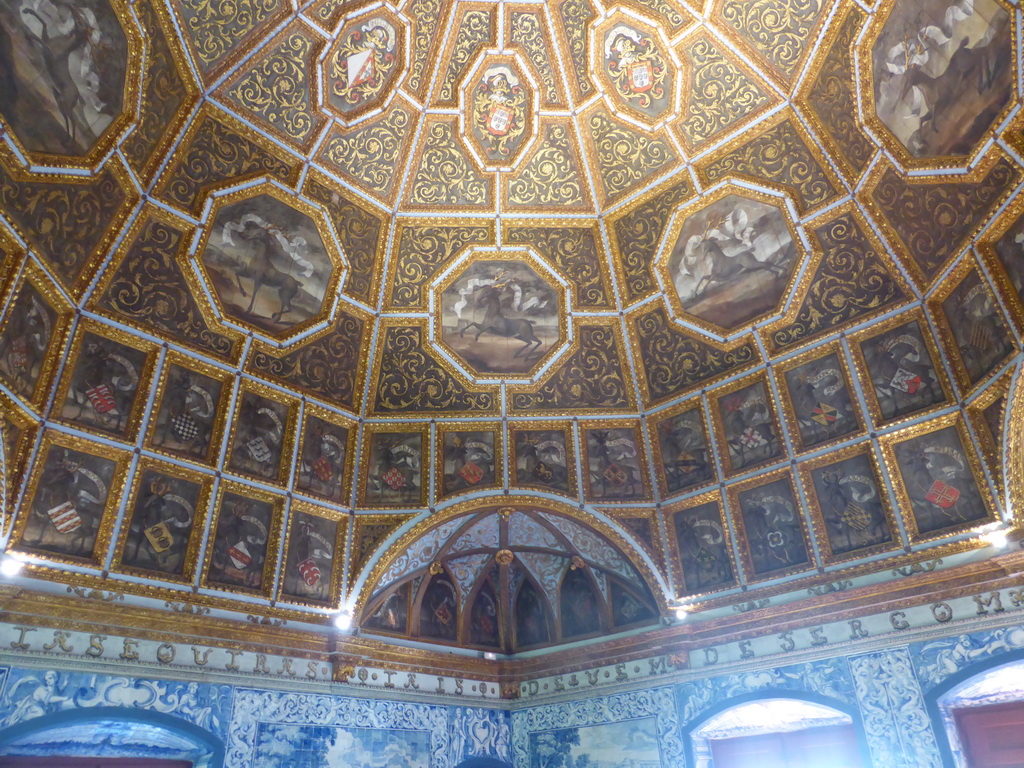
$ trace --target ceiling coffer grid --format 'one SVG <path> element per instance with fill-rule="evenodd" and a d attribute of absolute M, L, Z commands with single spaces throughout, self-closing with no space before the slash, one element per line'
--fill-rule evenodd
<path fill-rule="evenodd" d="M 483 511 L 503 492 L 571 502 L 643 554 L 645 591 L 599 564 L 555 569 L 552 551 L 511 564 L 441 563 L 402 587 L 415 636 L 444 574 L 467 617 L 488 598 L 505 609 L 494 644 L 467 625 L 433 640 L 515 650 L 513 585 L 532 584 L 551 645 L 568 637 L 558 600 L 544 596 L 542 572 L 585 581 L 609 608 L 598 634 L 618 630 L 624 594 L 654 610 L 676 597 L 713 608 L 755 595 L 787 595 L 842 578 L 869 578 L 936 553 L 971 556 L 978 533 L 1007 515 L 1001 458 L 1010 372 L 1020 359 L 1024 309 L 1020 8 L 998 0 L 886 0 L 871 11 L 846 0 L 722 0 L 700 8 L 667 0 L 309 4 L 277 0 L 21 0 L 0 9 L 0 72 L 0 388 L 6 547 L 30 559 L 29 577 L 102 586 L 138 601 L 190 600 L 222 610 L 326 624 L 328 613 L 356 603 L 379 612 L 382 595 L 359 597 L 402 534 L 466 502 Z"/>

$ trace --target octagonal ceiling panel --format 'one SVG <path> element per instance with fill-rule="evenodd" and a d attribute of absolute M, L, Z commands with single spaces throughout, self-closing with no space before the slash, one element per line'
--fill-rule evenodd
<path fill-rule="evenodd" d="M 46 1 L 4 6 L 0 11 L 0 29 L 7 42 L 0 50 L 0 66 L 5 71 L 0 112 L 22 149 L 36 157 L 59 156 L 90 167 L 135 117 L 142 39 L 137 26 L 120 0 L 91 0 L 74 4 Z"/>
<path fill-rule="evenodd" d="M 436 325 L 441 343 L 477 378 L 492 379 L 529 378 L 563 345 L 567 335 L 564 320 L 565 291 L 548 270 L 538 265 L 525 253 L 512 252 L 499 259 L 480 256 L 461 265 L 436 290 L 435 303 Z"/>
<path fill-rule="evenodd" d="M 329 226 L 318 210 L 277 193 L 274 187 L 262 187 L 250 192 L 226 196 L 217 200 L 208 235 L 204 239 L 199 259 L 203 274 L 222 314 L 247 327 L 253 327 L 274 338 L 285 338 L 324 319 L 331 307 L 342 269 L 342 263 L 336 252 Z"/>
<path fill-rule="evenodd" d="M 569 0 L 543 4 L 413 0 L 397 5 L 200 0 L 28 0 L 0 12 L 0 138 L 0 372 L 5 496 L 13 516 L 4 545 L 33 562 L 26 575 L 124 593 L 126 605 L 185 604 L 315 631 L 331 611 L 358 605 L 363 628 L 380 635 L 517 652 L 648 626 L 674 597 L 720 612 L 750 600 L 795 601 L 844 581 L 860 587 L 940 559 L 944 568 L 985 556 L 976 536 L 1009 514 L 1001 458 L 1006 404 L 1024 333 L 1021 136 L 1019 105 L 1021 6 L 999 0 L 853 3 L 833 0 L 644 0 L 621 6 Z M 481 514 L 479 525 L 436 537 L 453 545 L 385 584 L 380 574 L 444 524 Z M 594 604 L 598 623 L 572 626 L 566 591 Z M 145 535 L 156 507 L 177 521 L 156 544 Z M 630 568 L 595 558 L 608 545 Z M 516 513 L 497 514 L 499 493 Z"/>
<path fill-rule="evenodd" d="M 764 316 L 779 311 L 803 254 L 782 200 L 732 188 L 726 188 L 677 214 L 677 223 L 666 236 L 664 267 L 683 313 L 716 328 L 733 332 Z"/>
<path fill-rule="evenodd" d="M 998 0 L 984 0 L 952 4 L 942 0 L 933 0 L 916 4 L 897 3 L 880 15 L 885 21 L 876 24 L 863 49 L 869 68 L 870 117 L 901 155 L 912 160 L 970 157 L 1015 100 L 1012 67 L 1014 45 L 1011 20 L 1012 9 Z M 971 81 L 975 86 L 963 92 L 954 84 Z"/>

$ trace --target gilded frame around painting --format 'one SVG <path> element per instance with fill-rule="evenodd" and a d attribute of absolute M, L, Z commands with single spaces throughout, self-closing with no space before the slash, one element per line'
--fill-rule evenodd
<path fill-rule="evenodd" d="M 881 442 L 886 467 L 894 488 L 905 527 L 912 544 L 932 542 L 988 525 L 998 519 L 995 503 L 973 442 L 964 420 L 959 411 L 885 435 Z M 959 523 L 941 527 L 922 533 L 906 478 L 898 461 L 895 449 L 897 445 L 917 441 L 947 428 L 954 428 L 964 453 L 965 465 L 962 471 L 967 472 L 977 489 L 985 515 Z M 952 484 L 936 480 L 932 476 L 933 483 L 927 494 L 935 493 L 936 481 L 946 487 L 938 489 L 937 501 L 928 501 L 943 508 L 950 494 L 945 490 Z M 959 499 L 960 491 L 954 487 L 957 495 L 952 500 L 955 504 Z M 953 479 L 944 474 L 945 479 Z M 921 488 L 917 492 L 925 491 Z"/>
<path fill-rule="evenodd" d="M 188 468 L 143 456 L 135 468 L 128 495 L 129 499 L 116 541 L 113 557 L 113 568 L 117 572 L 135 576 L 182 584 L 192 584 L 195 579 L 200 547 L 203 541 L 203 534 L 212 496 L 213 476 Z M 136 506 L 141 500 L 143 478 L 148 470 L 177 478 L 198 486 L 197 500 L 194 506 L 190 530 L 185 542 L 180 575 L 124 563 L 125 551 L 134 521 L 133 517 Z"/>
<path fill-rule="evenodd" d="M 502 422 L 438 422 L 435 427 L 434 466 L 434 478 L 435 498 L 439 501 L 468 493 L 503 488 L 504 484 L 505 451 L 504 446 L 504 431 Z M 493 477 L 490 482 L 483 482 L 486 472 L 480 480 L 473 480 L 477 473 L 475 470 L 466 470 L 466 475 L 460 474 L 467 464 L 453 470 L 467 485 L 461 489 L 447 490 L 448 482 L 447 478 L 448 454 L 445 438 L 456 433 L 469 434 L 476 432 L 490 433 L 494 436 L 491 446 L 491 473 Z M 466 462 L 474 463 L 471 456 L 467 453 Z M 462 446 L 454 446 L 467 451 L 464 440 Z"/>
<path fill-rule="evenodd" d="M 722 495 L 718 490 L 703 493 L 661 508 L 661 512 L 665 525 L 669 555 L 675 586 L 676 598 L 702 599 L 735 588 L 739 583 L 739 570 L 734 558 L 733 535 L 726 518 Z M 716 514 L 711 516 L 710 525 L 702 524 L 698 528 L 709 528 L 708 540 L 690 542 L 697 546 L 691 553 L 691 558 L 699 565 L 706 562 L 710 567 L 712 562 L 708 555 L 702 555 L 701 548 L 706 547 L 716 559 L 723 557 L 731 572 L 727 574 L 723 573 L 717 583 L 708 584 L 706 589 L 698 580 L 692 585 L 687 577 L 682 555 L 685 542 L 680 541 L 676 518 L 692 510 L 698 513 L 705 507 L 714 509 Z M 716 533 L 720 535 L 722 541 L 715 541 Z M 719 553 L 715 553 L 712 547 L 719 547 Z M 707 520 L 706 515 L 698 520 Z"/>
<path fill-rule="evenodd" d="M 359 478 L 358 503 L 360 509 L 374 510 L 379 509 L 421 509 L 428 506 L 429 489 L 431 478 L 430 473 L 424 469 L 430 463 L 423 460 L 429 456 L 431 449 L 431 424 L 411 422 L 404 424 L 362 424 Z M 393 436 L 399 449 L 418 437 L 418 467 L 401 457 L 394 459 L 394 451 L 382 442 L 389 435 Z M 369 486 L 371 479 L 371 465 L 375 465 L 383 471 L 373 476 L 379 481 L 376 493 L 382 498 L 372 498 Z M 405 497 L 400 492 L 411 483 L 415 492 Z M 385 479 L 394 469 L 398 472 L 393 481 Z M 397 493 L 400 497 L 391 501 L 386 497 Z M 388 450 L 387 457 L 382 450 Z M 403 462 L 409 466 L 400 467 Z"/>
<path fill-rule="evenodd" d="M 300 400 L 251 379 L 244 379 L 236 390 L 231 415 L 231 425 L 224 458 L 224 466 L 227 471 L 263 482 L 281 486 L 288 484 L 291 469 L 289 465 L 293 452 Z M 285 410 L 284 420 L 274 410 L 274 417 L 268 416 L 274 423 L 274 427 L 259 429 L 253 425 L 246 425 L 246 432 L 255 434 L 245 442 L 240 428 L 243 424 L 241 411 L 245 407 L 247 394 L 253 398 L 252 408 L 258 404 L 255 399 L 267 401 Z M 261 475 L 238 464 L 249 461 L 240 452 L 244 450 L 249 450 L 250 458 L 258 463 L 265 463 L 264 452 L 267 447 L 264 432 L 268 433 L 279 429 L 281 433 L 276 469 L 272 475 Z M 263 448 L 251 441 L 264 440 Z"/>
<path fill-rule="evenodd" d="M 579 498 L 576 469 L 576 450 L 573 424 L 569 421 L 549 421 L 527 422 L 512 422 L 508 423 L 509 489 L 523 489 L 547 491 L 574 498 Z M 539 482 L 547 476 L 542 467 L 550 464 L 550 460 L 545 463 L 544 456 L 551 452 L 556 458 L 559 451 L 553 446 L 549 449 L 544 448 L 546 441 L 542 441 L 540 436 L 525 438 L 524 446 L 527 450 L 521 450 L 518 438 L 521 433 L 561 433 L 563 438 L 562 451 L 566 476 L 564 486 L 529 482 L 528 477 L 536 477 Z M 522 471 L 527 477 L 526 481 L 519 479 L 521 459 L 524 464 Z M 557 468 L 553 470 L 548 465 L 548 470 L 557 475 Z"/>
<path fill-rule="evenodd" d="M 346 543 L 348 539 L 349 513 L 328 509 L 302 501 L 296 500 L 290 504 L 287 529 L 284 536 L 284 544 L 281 557 L 280 576 L 276 589 L 276 600 L 284 603 L 321 609 L 338 607 L 341 596 L 342 586 L 347 582 L 346 563 Z M 329 578 L 328 596 L 322 601 L 285 592 L 285 572 L 291 563 L 290 547 L 293 541 L 296 513 L 303 513 L 312 517 L 325 519 L 336 524 L 335 536 L 333 541 L 332 566 Z"/>
<path fill-rule="evenodd" d="M 838 450 L 799 464 L 798 469 L 811 517 L 814 535 L 824 565 L 832 565 L 860 559 L 899 549 L 904 546 L 886 485 L 882 479 L 878 458 L 870 442 L 864 442 Z M 886 524 L 890 536 L 889 540 L 854 548 L 844 553 L 836 553 L 832 536 L 833 528 L 826 519 L 826 509 L 816 490 L 813 475 L 814 471 L 859 457 L 866 457 L 871 473 L 867 478 L 873 482 L 873 489 L 879 500 L 881 519 L 873 522 Z M 843 500 L 853 505 L 840 513 L 852 520 L 858 526 L 868 519 L 862 506 L 866 501 L 855 496 Z M 829 510 L 831 517 L 836 514 L 834 510 Z M 844 478 L 837 480 L 837 484 L 843 482 Z"/>
<path fill-rule="evenodd" d="M 88 565 L 99 567 L 103 565 L 116 520 L 115 511 L 121 502 L 128 469 L 132 454 L 126 450 L 117 450 L 108 445 L 93 442 L 59 432 L 45 431 L 29 478 L 26 502 L 19 511 L 11 537 L 11 548 L 64 565 Z M 100 501 L 100 509 L 91 522 L 95 527 L 93 545 L 85 555 L 66 554 L 52 548 L 47 549 L 25 543 L 25 537 L 29 518 L 34 514 L 41 494 L 57 494 L 61 490 L 54 482 L 44 480 L 51 453 L 59 450 L 72 451 L 111 465 L 110 478 L 106 484 L 106 498 Z M 62 513 L 54 511 L 59 504 L 48 511 L 42 510 L 51 518 L 50 523 L 63 535 L 65 531 L 72 533 L 86 523 L 74 507 Z M 98 463 L 88 468 L 76 462 L 76 466 L 66 468 L 69 473 L 78 474 L 80 466 L 85 477 L 95 485 L 103 480 L 97 475 Z M 89 473 L 98 476 L 98 481 L 93 479 Z"/>
<path fill-rule="evenodd" d="M 698 396 L 684 401 L 669 409 L 647 417 L 651 445 L 654 452 L 655 468 L 659 492 L 662 498 L 666 498 L 697 490 L 718 480 L 718 470 L 712 445 L 709 423 L 705 410 L 703 400 Z M 662 444 L 663 427 L 678 417 L 691 412 L 697 412 L 697 426 L 701 431 L 707 476 L 692 483 L 686 483 L 675 488 L 670 488 L 668 457 Z M 696 445 L 679 446 L 691 460 L 695 458 L 689 449 L 697 449 Z M 685 476 L 690 472 L 682 467 L 674 467 Z M 673 465 L 679 465 L 680 454 L 674 458 Z"/>
<path fill-rule="evenodd" d="M 591 503 L 604 504 L 621 502 L 625 503 L 650 500 L 651 490 L 643 430 L 639 421 L 635 419 L 606 419 L 598 421 L 580 421 L 578 425 L 582 464 L 584 497 Z M 612 453 L 617 444 L 622 446 L 617 459 Z M 626 490 L 620 496 L 616 491 L 621 488 Z M 628 454 L 631 450 L 634 454 L 631 462 Z M 602 442 L 601 433 L 605 435 L 606 442 Z"/>

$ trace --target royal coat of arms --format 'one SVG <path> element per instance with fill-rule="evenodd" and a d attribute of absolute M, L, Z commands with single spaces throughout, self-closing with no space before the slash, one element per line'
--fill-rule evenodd
<path fill-rule="evenodd" d="M 612 31 L 605 46 L 605 60 L 607 72 L 618 95 L 627 102 L 631 102 L 644 109 L 651 107 L 654 101 L 664 98 L 667 73 L 665 61 L 652 40 L 625 26 L 621 26 Z"/>
<path fill-rule="evenodd" d="M 473 107 L 473 121 L 478 129 L 485 149 L 495 159 L 507 158 L 517 145 L 525 130 L 526 124 L 526 94 L 517 77 L 505 65 L 488 69 L 477 87 Z"/>
<path fill-rule="evenodd" d="M 397 65 L 396 44 L 396 32 L 393 26 L 383 19 L 375 18 L 347 35 L 334 51 L 331 57 L 331 89 L 332 101 L 343 111 L 352 111 L 362 106 L 381 92 Z"/>

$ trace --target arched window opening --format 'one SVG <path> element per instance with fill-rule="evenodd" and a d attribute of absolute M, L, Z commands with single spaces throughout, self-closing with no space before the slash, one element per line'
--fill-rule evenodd
<path fill-rule="evenodd" d="M 0 731 L 0 768 L 15 766 L 19 768 L 220 768 L 223 764 L 224 745 L 217 737 L 188 722 L 157 713 L 119 708 L 97 708 L 88 710 L 71 710 L 54 713 L 20 722 Z"/>
<path fill-rule="evenodd" d="M 864 768 L 854 723 L 849 714 L 825 705 L 799 699 L 765 698 L 738 704 L 714 715 L 692 732 L 695 768 Z"/>
<path fill-rule="evenodd" d="M 1024 659 L 990 668 L 958 684 L 938 699 L 939 708 L 955 764 L 959 768 L 1000 768 L 1006 766 L 1019 766 L 1024 752 Z"/>

